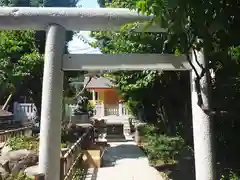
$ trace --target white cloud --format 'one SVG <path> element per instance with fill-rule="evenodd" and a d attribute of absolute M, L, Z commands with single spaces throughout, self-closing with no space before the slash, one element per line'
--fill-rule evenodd
<path fill-rule="evenodd" d="M 73 37 L 73 40 L 68 43 L 68 47 L 69 53 L 74 54 L 92 53 L 96 53 L 99 54 L 101 53 L 99 49 L 97 48 L 93 48 L 87 43 L 82 40 L 81 39 L 76 33 Z M 80 34 L 86 41 L 91 42 L 95 40 L 89 36 L 90 32 L 88 31 L 82 31 L 77 34 Z"/>
<path fill-rule="evenodd" d="M 84 42 L 76 35 L 74 35 L 73 38 L 73 40 L 68 43 L 68 47 L 69 53 L 74 54 L 83 54 L 88 53 L 101 54 L 100 50 L 97 48 L 92 48 L 89 44 Z M 80 6 L 81 4 L 83 8 L 99 8 L 97 1 L 98 0 L 80 0 L 79 3 Z M 90 42 L 94 41 L 94 39 L 89 36 L 90 32 L 88 31 L 82 31 L 78 33 L 85 39 Z"/>

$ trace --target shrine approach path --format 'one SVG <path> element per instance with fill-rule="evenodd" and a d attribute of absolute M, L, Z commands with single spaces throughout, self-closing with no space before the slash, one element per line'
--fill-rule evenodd
<path fill-rule="evenodd" d="M 149 161 L 141 149 L 132 141 L 126 142 L 110 142 L 109 145 L 110 145 L 106 150 L 103 156 L 103 167 L 97 169 L 91 168 L 88 171 L 85 180 L 163 180 L 163 179 L 159 172 L 154 168 L 149 165 Z"/>

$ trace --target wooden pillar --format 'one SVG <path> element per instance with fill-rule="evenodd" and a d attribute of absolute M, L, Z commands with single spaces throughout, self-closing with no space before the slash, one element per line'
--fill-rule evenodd
<path fill-rule="evenodd" d="M 94 104 L 96 103 L 95 90 L 93 88 L 92 93 L 92 97 Z"/>
<path fill-rule="evenodd" d="M 120 100 L 119 103 L 119 114 L 117 115 L 122 116 L 123 114 L 123 104 Z"/>

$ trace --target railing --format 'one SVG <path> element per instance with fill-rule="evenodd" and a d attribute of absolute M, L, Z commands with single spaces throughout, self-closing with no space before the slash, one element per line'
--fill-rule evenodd
<path fill-rule="evenodd" d="M 45 175 L 41 173 L 40 174 L 36 174 L 34 177 L 34 180 L 45 180 Z"/>
<path fill-rule="evenodd" d="M 13 114 L 14 112 L 14 118 L 16 121 L 31 120 L 35 118 L 37 114 L 37 110 L 36 106 L 32 103 L 19 103 L 15 102 L 14 105 Z"/>
<path fill-rule="evenodd" d="M 129 115 L 130 114 L 125 104 L 122 104 L 122 113 L 120 114 L 125 115 Z M 119 108 L 121 108 L 120 106 Z M 121 111 L 121 110 L 120 109 L 120 111 Z"/>
<path fill-rule="evenodd" d="M 30 135 L 32 128 L 33 127 L 29 125 L 29 126 L 24 127 L 15 129 L 13 130 L 8 130 L 1 132 L 0 133 L 0 143 L 5 142 L 11 137 L 18 136 L 27 135 L 25 134 Z"/>
<path fill-rule="evenodd" d="M 119 106 L 117 105 L 105 105 L 104 109 L 105 107 L 105 115 L 119 115 Z"/>
<path fill-rule="evenodd" d="M 118 115 L 120 116 L 125 115 L 129 115 L 129 113 L 127 109 L 124 104 L 120 103 L 115 105 L 111 105 L 99 103 L 98 103 L 96 104 L 95 105 L 95 115 L 98 117 L 100 117 L 108 115 Z M 18 121 L 31 120 L 37 115 L 37 110 L 34 104 L 30 103 L 19 103 L 15 102 L 14 105 L 14 119 Z M 76 107 L 76 105 L 74 104 L 66 104 L 65 107 L 65 117 L 70 117 L 73 111 Z"/>
<path fill-rule="evenodd" d="M 60 157 L 60 180 L 71 180 L 76 177 L 77 180 L 81 174 L 76 173 L 78 172 L 77 170 L 83 171 L 82 170 L 84 169 L 84 165 L 82 162 L 84 153 L 93 143 L 94 145 L 94 127 L 90 126 L 86 131 L 69 149 L 65 154 Z M 31 126 L 27 127 L 25 127 L 13 130 L 6 131 L 4 132 L 0 132 L 0 141 L 3 142 L 7 140 L 10 136 L 18 136 L 22 135 L 27 131 L 31 129 Z M 44 174 L 40 173 L 41 174 L 35 174 L 34 176 L 34 180 L 44 180 Z M 1 175 L 0 178 L 1 180 Z"/>
<path fill-rule="evenodd" d="M 95 115 L 96 117 L 100 117 L 104 116 L 104 104 L 96 104 L 95 107 L 94 111 L 95 109 Z"/>
<path fill-rule="evenodd" d="M 93 127 L 91 127 L 74 143 L 71 147 L 61 158 L 60 164 L 61 164 L 60 180 L 72 180 L 76 174 L 76 168 L 80 169 L 83 168 L 81 163 L 84 150 L 90 146 L 94 141 L 94 131 Z"/>
<path fill-rule="evenodd" d="M 95 115 L 96 117 L 100 117 L 110 115 L 118 115 L 120 116 L 125 115 L 129 115 L 129 113 L 125 105 L 121 103 L 117 104 L 113 104 L 115 105 L 109 104 L 95 104 Z M 75 108 L 76 108 L 76 105 L 74 104 L 66 104 L 65 111 L 66 116 L 70 116 Z"/>

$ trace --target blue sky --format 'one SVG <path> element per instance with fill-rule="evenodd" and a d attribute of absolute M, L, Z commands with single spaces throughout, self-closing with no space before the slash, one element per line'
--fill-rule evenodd
<path fill-rule="evenodd" d="M 87 44 L 86 44 L 77 37 L 77 35 L 75 35 L 74 37 L 73 35 L 73 40 L 69 42 L 68 46 L 69 52 L 69 53 L 76 54 L 95 53 L 99 54 L 100 53 L 99 49 L 95 49 L 91 47 Z M 84 8 L 99 8 L 98 3 L 97 5 L 97 0 L 79 0 L 79 4 Z M 90 32 L 88 31 L 83 31 L 79 32 L 79 34 L 89 41 L 93 41 L 95 39 L 92 39 L 89 35 Z"/>
<path fill-rule="evenodd" d="M 97 0 L 79 0 L 79 4 L 83 6 L 81 7 L 88 8 L 98 8 L 99 7 L 97 3 Z"/>

